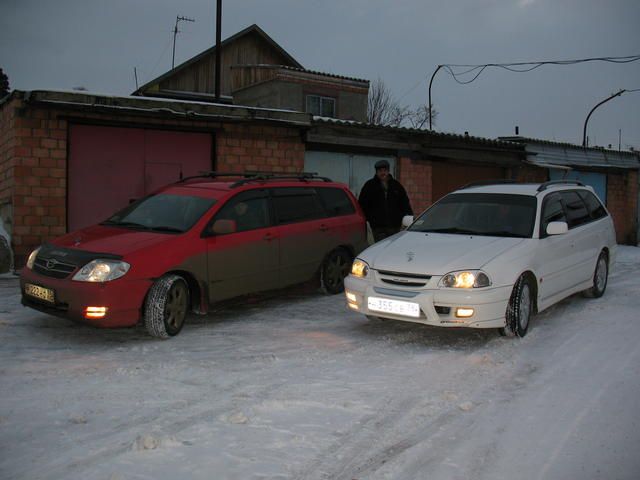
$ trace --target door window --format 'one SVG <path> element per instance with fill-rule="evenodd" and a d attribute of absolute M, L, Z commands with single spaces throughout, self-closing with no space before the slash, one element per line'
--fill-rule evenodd
<path fill-rule="evenodd" d="M 286 224 L 321 218 L 326 216 L 322 203 L 314 188 L 297 188 L 277 188 L 272 190 L 277 222 L 279 224 Z"/>
<path fill-rule="evenodd" d="M 556 193 L 548 196 L 545 200 L 543 206 L 540 236 L 542 238 L 547 237 L 546 230 L 549 223 L 559 221 L 567 222 L 567 220 L 562 204 L 560 195 Z"/>
<path fill-rule="evenodd" d="M 268 197 L 264 191 L 247 191 L 241 193 L 230 199 L 220 211 L 215 215 L 214 222 L 221 219 L 230 220 L 236 222 L 236 231 L 239 232 L 268 227 L 271 223 L 270 218 Z"/>

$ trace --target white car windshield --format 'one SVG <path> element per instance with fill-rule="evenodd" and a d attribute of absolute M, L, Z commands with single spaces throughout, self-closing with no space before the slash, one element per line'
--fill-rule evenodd
<path fill-rule="evenodd" d="M 490 236 L 531 238 L 533 231 L 537 202 L 535 197 L 523 195 L 484 193 L 454 193 L 446 196 L 426 211 L 409 227 L 408 231 L 479 235 Z"/>

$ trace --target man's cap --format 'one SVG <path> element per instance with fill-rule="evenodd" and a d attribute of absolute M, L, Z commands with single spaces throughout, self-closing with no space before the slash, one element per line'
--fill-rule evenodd
<path fill-rule="evenodd" d="M 386 160 L 379 160 L 379 161 L 375 163 L 375 169 L 377 170 L 383 168 L 389 169 L 390 166 L 388 161 Z"/>

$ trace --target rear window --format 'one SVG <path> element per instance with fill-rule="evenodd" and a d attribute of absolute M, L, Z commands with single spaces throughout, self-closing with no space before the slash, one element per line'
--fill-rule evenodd
<path fill-rule="evenodd" d="M 576 191 L 564 191 L 560 193 L 564 202 L 569 228 L 576 227 L 590 221 L 591 217 L 585 203 Z"/>
<path fill-rule="evenodd" d="M 329 216 L 337 216 L 353 214 L 355 211 L 355 207 L 347 194 L 344 190 L 337 188 L 318 188 L 316 190 L 326 211 Z"/>
<path fill-rule="evenodd" d="M 585 203 L 589 213 L 592 219 L 598 219 L 607 216 L 607 212 L 596 196 L 592 193 L 588 191 L 584 190 L 578 192 L 581 197 Z"/>
<path fill-rule="evenodd" d="M 468 234 L 505 237 L 531 237 L 533 231 L 537 202 L 535 197 L 526 195 L 471 193 L 448 194 L 419 217 L 409 229 L 411 231 L 462 234 Z"/>

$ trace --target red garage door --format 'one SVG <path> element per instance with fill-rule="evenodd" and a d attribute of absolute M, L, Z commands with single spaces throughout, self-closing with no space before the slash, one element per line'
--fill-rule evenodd
<path fill-rule="evenodd" d="M 130 128 L 77 125 L 71 125 L 70 130 L 68 173 L 68 227 L 70 231 L 100 222 L 119 209 L 127 205 L 132 199 L 141 197 L 157 188 L 180 179 L 180 175 L 187 176 L 212 169 L 212 134 Z"/>

